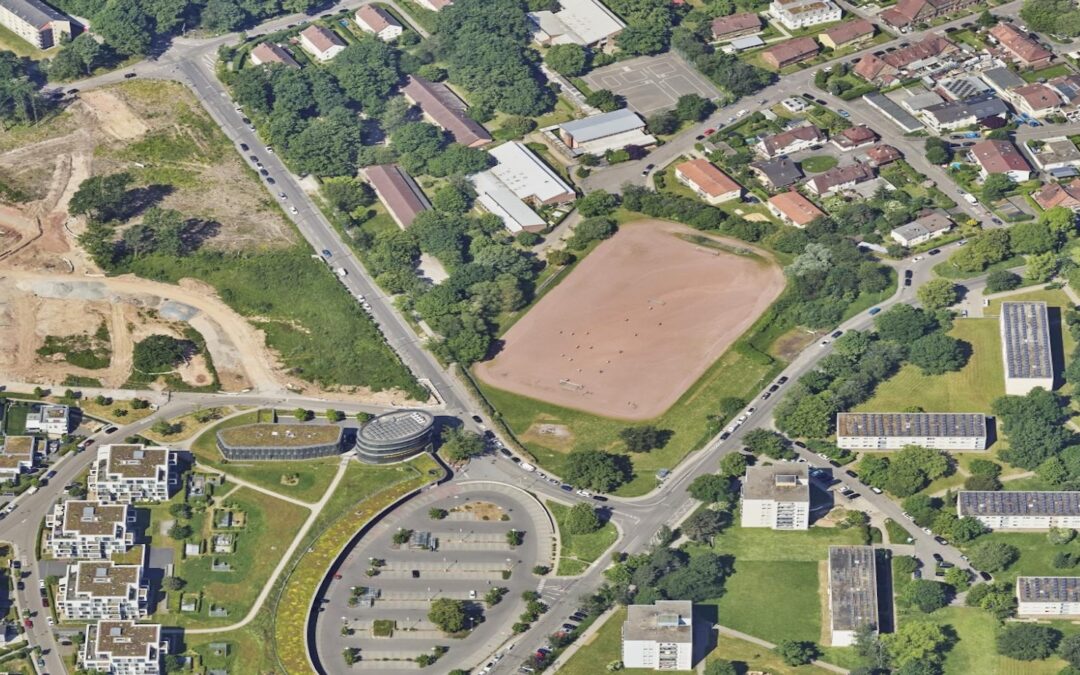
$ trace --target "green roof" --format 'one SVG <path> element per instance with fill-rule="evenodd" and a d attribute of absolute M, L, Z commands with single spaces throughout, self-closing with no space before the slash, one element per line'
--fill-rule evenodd
<path fill-rule="evenodd" d="M 301 447 L 333 443 L 338 442 L 343 431 L 341 427 L 327 424 L 283 424 L 259 423 L 228 428 L 218 432 L 218 439 L 226 445 L 232 447 Z"/>

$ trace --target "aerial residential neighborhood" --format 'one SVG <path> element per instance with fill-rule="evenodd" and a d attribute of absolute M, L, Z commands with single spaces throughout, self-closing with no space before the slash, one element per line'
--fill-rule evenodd
<path fill-rule="evenodd" d="M 1075 673 L 1080 667 L 1080 425 L 1080 7 L 1060 0 L 762 0 L 738 4 L 697 0 L 294 0 L 139 1 L 0 0 L 0 672 L 224 675 L 423 672 L 456 675 L 635 672 L 922 675 Z"/>

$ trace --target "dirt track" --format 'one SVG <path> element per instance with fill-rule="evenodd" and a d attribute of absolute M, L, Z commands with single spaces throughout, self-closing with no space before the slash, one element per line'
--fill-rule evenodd
<path fill-rule="evenodd" d="M 599 246 L 574 271 L 504 335 L 505 347 L 493 360 L 478 365 L 477 374 L 488 384 L 533 398 L 610 417 L 634 420 L 652 419 L 666 411 L 778 296 L 785 286 L 782 271 L 759 255 L 738 255 L 692 244 L 674 235 L 700 233 L 677 224 L 660 221 L 643 221 L 623 226 L 615 237 Z M 731 247 L 749 249 L 744 242 L 718 239 Z"/>

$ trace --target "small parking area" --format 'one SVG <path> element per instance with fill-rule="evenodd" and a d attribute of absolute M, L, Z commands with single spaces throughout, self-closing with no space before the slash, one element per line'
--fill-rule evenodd
<path fill-rule="evenodd" d="M 316 637 L 320 659 L 327 672 L 341 672 L 344 649 L 360 650 L 353 670 L 383 671 L 418 668 L 414 658 L 441 646 L 449 648 L 435 666 L 437 673 L 472 667 L 511 635 L 511 627 L 523 610 L 522 591 L 538 589 L 540 579 L 531 573 L 535 565 L 553 565 L 555 533 L 546 511 L 534 498 L 516 488 L 485 482 L 444 485 L 427 492 L 402 507 L 361 539 L 338 570 L 321 605 Z M 440 597 L 465 601 L 472 630 L 463 637 L 448 637 L 427 619 L 431 603 Z M 500 603 L 488 607 L 483 598 L 499 586 L 508 589 Z M 506 533 L 512 530 L 524 533 L 521 545 L 510 546 Z M 411 531 L 411 539 L 398 544 L 393 540 L 401 530 Z M 441 519 L 432 517 L 433 508 L 446 513 Z"/>
<path fill-rule="evenodd" d="M 680 96 L 693 93 L 709 99 L 714 99 L 719 96 L 719 91 L 681 57 L 673 53 L 654 56 L 644 56 L 595 69 L 582 78 L 592 90 L 606 89 L 626 98 L 628 107 L 644 117 L 661 110 L 674 108 Z"/>

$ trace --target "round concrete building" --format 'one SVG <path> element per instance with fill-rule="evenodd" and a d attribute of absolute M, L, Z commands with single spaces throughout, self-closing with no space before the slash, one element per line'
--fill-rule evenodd
<path fill-rule="evenodd" d="M 231 460 L 303 460 L 340 454 L 343 449 L 343 427 L 327 424 L 290 424 L 256 423 L 223 429 L 217 433 L 217 445 L 223 456 Z"/>
<path fill-rule="evenodd" d="M 366 423 L 357 433 L 356 446 L 360 458 L 366 462 L 379 464 L 399 461 L 431 449 L 434 424 L 434 417 L 424 410 L 400 410 L 378 416 Z"/>

